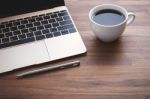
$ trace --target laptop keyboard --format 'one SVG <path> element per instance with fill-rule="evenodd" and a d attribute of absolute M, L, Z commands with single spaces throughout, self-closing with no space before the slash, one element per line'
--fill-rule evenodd
<path fill-rule="evenodd" d="M 69 34 L 71 33 L 75 33 L 76 31 L 76 30 L 67 11 L 65 10 L 61 11 L 59 11 L 51 13 L 44 14 L 30 17 L 19 19 L 11 21 L 0 23 L 0 48 L 3 48 L 26 43 L 41 40 L 45 39 L 50 38 L 56 37 Z"/>

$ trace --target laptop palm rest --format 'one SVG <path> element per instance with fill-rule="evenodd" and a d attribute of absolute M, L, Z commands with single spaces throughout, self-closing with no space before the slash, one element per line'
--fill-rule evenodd
<path fill-rule="evenodd" d="M 0 73 L 2 73 L 8 71 L 12 71 L 13 69 L 20 68 L 36 64 L 38 64 L 49 61 L 50 59 L 49 54 L 48 54 L 46 46 L 44 41 L 38 41 L 40 42 L 35 42 L 26 44 L 19 46 L 12 47 L 5 49 L 1 49 L 0 52 Z"/>

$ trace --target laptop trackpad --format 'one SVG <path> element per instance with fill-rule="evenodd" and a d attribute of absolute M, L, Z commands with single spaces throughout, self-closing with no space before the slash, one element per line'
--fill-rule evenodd
<path fill-rule="evenodd" d="M 31 65 L 38 64 L 49 61 L 50 58 L 49 58 L 48 54 L 44 41 L 40 41 L 38 42 L 25 44 L 20 46 L 12 47 L 4 49 L 1 49 L 0 52 L 0 73 L 10 71 L 14 69 L 23 67 Z"/>
<path fill-rule="evenodd" d="M 74 33 L 70 34 L 61 36 L 51 39 L 47 39 L 45 40 L 48 50 L 50 54 L 50 58 L 52 60 L 50 61 L 55 60 L 63 58 L 68 57 L 79 54 L 87 52 L 86 51 L 86 49 L 81 38 L 78 33 Z"/>

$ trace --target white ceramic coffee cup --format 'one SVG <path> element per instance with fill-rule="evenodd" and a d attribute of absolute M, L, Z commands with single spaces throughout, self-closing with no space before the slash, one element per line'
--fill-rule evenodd
<path fill-rule="evenodd" d="M 105 42 L 111 42 L 115 40 L 120 37 L 120 36 L 124 31 L 127 25 L 131 24 L 135 19 L 135 14 L 131 12 L 126 12 L 128 11 L 124 8 L 117 5 L 111 4 L 101 4 L 103 5 L 99 5 L 95 7 L 90 10 L 89 17 L 91 25 L 93 31 L 97 36 L 99 39 Z M 97 23 L 93 20 L 93 16 L 96 15 L 94 14 L 101 10 L 105 10 L 103 9 L 111 9 L 119 11 L 123 14 L 124 14 L 125 18 L 125 20 L 119 24 L 115 25 L 104 25 Z"/>

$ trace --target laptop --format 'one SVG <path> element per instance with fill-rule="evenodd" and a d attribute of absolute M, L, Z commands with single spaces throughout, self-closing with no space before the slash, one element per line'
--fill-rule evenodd
<path fill-rule="evenodd" d="M 68 10 L 65 5 L 64 0 L 1 0 L 0 7 L 0 73 L 2 73 L 14 70 L 20 68 L 39 64 L 56 60 L 76 55 L 81 54 L 86 52 L 86 48 L 76 27 L 70 15 Z"/>

